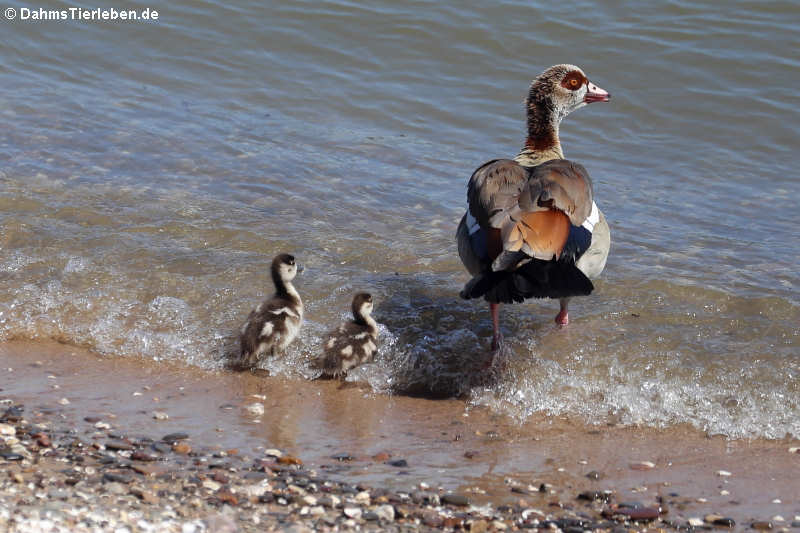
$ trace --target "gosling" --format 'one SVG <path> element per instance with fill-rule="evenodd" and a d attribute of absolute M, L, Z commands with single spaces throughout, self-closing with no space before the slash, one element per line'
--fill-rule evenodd
<path fill-rule="evenodd" d="M 293 255 L 281 254 L 272 259 L 271 274 L 276 293 L 249 313 L 246 324 L 241 329 L 241 343 L 240 364 L 246 368 L 252 368 L 265 354 L 276 355 L 286 349 L 298 334 L 303 320 L 304 308 L 302 301 L 292 282 L 298 272 L 298 266 Z"/>
<path fill-rule="evenodd" d="M 323 346 L 323 354 L 317 362 L 317 366 L 322 369 L 322 377 L 333 378 L 343 377 L 350 370 L 372 359 L 377 350 L 378 329 L 376 321 L 371 317 L 373 306 L 372 295 L 363 292 L 355 294 L 352 303 L 353 320 L 343 323 L 336 329 L 328 333 L 326 341 Z"/>

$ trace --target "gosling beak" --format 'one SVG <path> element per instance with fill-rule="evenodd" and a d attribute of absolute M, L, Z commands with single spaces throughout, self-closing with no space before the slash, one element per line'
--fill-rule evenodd
<path fill-rule="evenodd" d="M 584 97 L 584 102 L 588 104 L 588 103 L 599 102 L 608 102 L 610 98 L 610 93 L 592 83 L 593 82 L 587 82 L 587 91 Z"/>

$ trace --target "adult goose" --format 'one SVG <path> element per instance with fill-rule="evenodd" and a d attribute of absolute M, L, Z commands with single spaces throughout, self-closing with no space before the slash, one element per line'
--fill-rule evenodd
<path fill-rule="evenodd" d="M 460 293 L 466 299 L 482 297 L 489 302 L 493 325 L 492 349 L 497 349 L 502 339 L 499 328 L 499 303 L 521 302 L 528 298 L 556 298 L 560 300 L 560 310 L 554 321 L 563 326 L 569 323 L 568 304 L 570 297 L 590 294 L 594 287 L 590 280 L 602 273 L 610 247 L 610 232 L 605 218 L 595 203 L 590 177 L 582 165 L 564 159 L 559 138 L 560 121 L 571 112 L 590 103 L 609 101 L 609 93 L 590 82 L 582 70 L 574 65 L 563 64 L 551 67 L 533 80 L 527 99 L 527 137 L 521 152 L 513 159 L 496 159 L 483 164 L 470 177 L 467 194 L 468 208 L 458 227 L 456 236 L 461 261 L 473 277 Z"/>

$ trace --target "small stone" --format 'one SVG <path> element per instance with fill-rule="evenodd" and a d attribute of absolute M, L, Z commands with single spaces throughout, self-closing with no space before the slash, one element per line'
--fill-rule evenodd
<path fill-rule="evenodd" d="M 356 519 L 361 518 L 362 514 L 362 509 L 357 507 L 345 507 L 343 510 L 344 515 L 349 518 Z"/>
<path fill-rule="evenodd" d="M 794 454 L 800 453 L 800 447 L 791 447 L 788 449 L 789 453 L 796 453 Z"/>
<path fill-rule="evenodd" d="M 217 482 L 210 479 L 207 479 L 202 482 L 202 487 L 203 487 L 213 492 L 217 491 L 221 488 L 221 484 Z"/>
<path fill-rule="evenodd" d="M 610 498 L 610 494 L 602 491 L 586 491 L 578 494 L 578 499 L 592 501 L 602 501 L 607 503 Z"/>
<path fill-rule="evenodd" d="M 769 530 L 773 529 L 773 525 L 771 522 L 767 521 L 756 521 L 751 524 L 751 528 L 753 529 L 760 530 Z"/>
<path fill-rule="evenodd" d="M 771 503 L 775 504 L 779 504 L 783 502 L 780 499 L 776 498 L 777 499 L 773 499 Z"/>
<path fill-rule="evenodd" d="M 469 501 L 467 497 L 461 494 L 445 494 L 441 496 L 441 502 L 442 504 L 458 506 L 469 506 Z"/>
<path fill-rule="evenodd" d="M 326 507 L 333 508 L 338 507 L 341 503 L 341 499 L 337 496 L 332 494 L 328 494 L 319 498 L 318 503 Z"/>
<path fill-rule="evenodd" d="M 656 467 L 655 463 L 648 461 L 640 461 L 638 462 L 630 463 L 629 467 L 633 470 L 637 470 L 641 471 L 650 470 Z"/>
<path fill-rule="evenodd" d="M 139 487 L 131 487 L 130 492 L 135 496 L 146 503 L 154 505 L 160 502 L 159 498 L 153 493 Z"/>
<path fill-rule="evenodd" d="M 429 509 L 422 510 L 421 520 L 423 524 L 429 527 L 436 528 L 440 528 L 443 524 L 444 521 L 442 516 L 437 512 L 433 510 Z"/>
<path fill-rule="evenodd" d="M 660 509 L 653 507 L 641 507 L 639 508 L 625 509 L 624 514 L 628 516 L 631 520 L 638 521 L 648 521 L 657 519 L 660 515 Z M 618 509 L 617 513 L 623 511 L 622 509 Z"/>
<path fill-rule="evenodd" d="M 166 420 L 170 417 L 169 416 L 168 414 L 162 411 L 153 411 L 152 413 L 152 417 L 157 420 Z"/>
<path fill-rule="evenodd" d="M 392 460 L 385 462 L 390 466 L 391 466 L 399 468 L 404 468 L 408 466 L 407 460 L 403 459 L 395 459 L 397 460 Z"/>
<path fill-rule="evenodd" d="M 58 402 L 59 404 L 64 405 L 69 405 L 70 403 L 70 401 L 66 398 L 61 398 Z"/>
<path fill-rule="evenodd" d="M 178 442 L 172 446 L 172 451 L 178 454 L 185 455 L 189 454 L 191 451 L 191 447 L 186 443 L 182 442 Z"/>
<path fill-rule="evenodd" d="M 268 449 L 264 451 L 264 455 L 279 458 L 283 456 L 283 452 L 279 450 L 275 449 Z"/>
<path fill-rule="evenodd" d="M 496 530 L 498 531 L 502 531 L 506 530 L 508 526 L 503 522 L 499 520 L 495 520 L 491 522 L 491 526 Z"/>
<path fill-rule="evenodd" d="M 6 424 L 0 424 L 0 436 L 15 436 L 16 434 L 16 428 L 13 426 Z"/>
<path fill-rule="evenodd" d="M 726 527 L 731 528 L 735 526 L 735 522 L 732 518 L 724 517 L 720 517 L 712 522 L 711 521 L 712 525 L 719 527 Z"/>
<path fill-rule="evenodd" d="M 722 496 L 726 496 L 730 495 L 730 492 L 728 490 L 724 490 L 724 489 L 720 491 L 720 495 Z"/>
<path fill-rule="evenodd" d="M 346 462 L 353 461 L 354 457 L 350 454 L 345 452 L 341 453 L 337 453 L 330 457 L 337 461 L 342 462 Z"/>
<path fill-rule="evenodd" d="M 244 410 L 251 416 L 261 416 L 265 413 L 265 409 L 263 404 L 258 402 L 254 402 L 244 406 Z"/>
<path fill-rule="evenodd" d="M 724 470 L 718 470 L 716 473 L 717 476 L 724 477 L 728 477 L 732 476 L 732 473 L 728 471 Z"/>
<path fill-rule="evenodd" d="M 188 434 L 184 432 L 175 432 L 164 436 L 161 440 L 168 443 L 173 443 L 177 441 L 185 440 L 189 438 Z"/>
<path fill-rule="evenodd" d="M 591 480 L 598 480 L 602 478 L 603 474 L 597 471 L 593 470 L 586 474 L 585 478 L 586 477 Z"/>
<path fill-rule="evenodd" d="M 125 451 L 133 449 L 133 445 L 128 441 L 119 439 L 112 439 L 107 441 L 106 441 L 105 445 L 106 449 L 111 450 L 123 450 Z"/>
<path fill-rule="evenodd" d="M 370 492 L 362 491 L 356 494 L 355 498 L 354 498 L 357 503 L 364 505 L 369 505 L 371 498 L 371 497 L 369 493 Z"/>
<path fill-rule="evenodd" d="M 488 522 L 485 520 L 479 519 L 481 520 L 475 520 L 468 522 L 469 528 L 470 533 L 485 533 L 488 529 Z"/>
<path fill-rule="evenodd" d="M 312 507 L 317 505 L 317 498 L 311 495 L 300 496 L 300 502 L 307 506 Z"/>
<path fill-rule="evenodd" d="M 137 450 L 132 453 L 130 457 L 132 460 L 144 462 L 152 462 L 158 460 L 158 456 L 139 450 Z"/>
<path fill-rule="evenodd" d="M 121 483 L 128 484 L 133 481 L 133 476 L 128 473 L 120 471 L 106 471 L 103 475 L 103 479 L 110 482 L 117 483 Z"/>
<path fill-rule="evenodd" d="M 696 517 L 688 518 L 688 522 L 689 526 L 696 527 L 700 527 L 704 525 L 704 521 L 700 518 Z"/>
<path fill-rule="evenodd" d="M 228 504 L 234 506 L 238 506 L 238 498 L 230 491 L 226 489 L 221 489 L 215 494 L 215 498 L 222 503 Z"/>
<path fill-rule="evenodd" d="M 393 522 L 395 518 L 395 510 L 393 506 L 388 504 L 377 506 L 377 508 L 374 511 L 378 518 L 379 519 L 388 522 Z"/>
<path fill-rule="evenodd" d="M 101 430 L 111 429 L 111 426 L 109 423 L 102 421 L 97 421 L 94 425 L 95 428 Z"/>
<path fill-rule="evenodd" d="M 775 522 L 785 522 L 785 518 L 780 515 L 775 515 L 777 516 L 772 517 L 772 521 Z"/>

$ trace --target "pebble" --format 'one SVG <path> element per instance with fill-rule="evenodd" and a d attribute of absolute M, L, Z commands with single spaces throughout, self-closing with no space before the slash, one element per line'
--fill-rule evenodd
<path fill-rule="evenodd" d="M 265 413 L 265 409 L 263 404 L 259 402 L 254 402 L 244 406 L 244 410 L 251 416 L 261 416 Z"/>
<path fill-rule="evenodd" d="M 343 514 L 349 518 L 356 519 L 361 518 L 362 514 L 362 510 L 361 508 L 349 506 L 343 509 Z"/>
<path fill-rule="evenodd" d="M 392 460 L 385 462 L 390 466 L 401 468 L 404 468 L 408 466 L 408 462 L 404 459 L 395 459 L 397 460 Z"/>
<path fill-rule="evenodd" d="M 800 453 L 800 447 L 790 447 L 788 451 L 790 452 L 788 453 L 796 453 L 794 454 Z"/>
<path fill-rule="evenodd" d="M 648 461 L 640 461 L 638 462 L 630 463 L 629 467 L 634 470 L 644 471 L 645 470 L 650 470 L 656 467 L 655 463 Z"/>
<path fill-rule="evenodd" d="M 598 480 L 602 478 L 603 474 L 597 471 L 593 470 L 586 474 L 585 478 L 586 477 L 591 480 Z"/>
<path fill-rule="evenodd" d="M 393 506 L 389 504 L 385 504 L 377 507 L 374 511 L 378 518 L 378 519 L 383 520 L 389 522 L 393 522 L 395 519 L 395 510 Z"/>
<path fill-rule="evenodd" d="M 577 498 L 581 500 L 595 501 L 599 501 L 608 502 L 610 498 L 610 494 L 602 491 L 586 491 L 580 493 Z"/>
<path fill-rule="evenodd" d="M 107 481 L 118 483 L 122 483 L 127 484 L 133 482 L 133 476 L 128 473 L 120 471 L 106 471 L 103 475 L 103 479 Z"/>
<path fill-rule="evenodd" d="M 177 441 L 185 440 L 189 438 L 188 434 L 184 432 L 174 432 L 176 433 L 171 433 L 164 436 L 161 440 L 168 443 L 173 443 Z"/>
<path fill-rule="evenodd" d="M 452 505 L 457 506 L 469 506 L 469 501 L 467 497 L 461 494 L 443 494 L 440 499 L 442 504 Z"/>
<path fill-rule="evenodd" d="M 109 450 L 122 450 L 127 451 L 133 449 L 133 445 L 129 442 L 124 440 L 118 439 L 112 439 L 105 442 L 105 448 Z"/>
<path fill-rule="evenodd" d="M 485 533 L 488 529 L 488 521 L 480 519 L 478 520 L 474 520 L 469 523 L 469 531 L 472 533 Z"/>
<path fill-rule="evenodd" d="M 756 521 L 751 524 L 751 528 L 757 530 L 769 530 L 773 529 L 773 526 L 771 522 L 767 521 Z"/>
<path fill-rule="evenodd" d="M 732 476 L 732 473 L 728 471 L 724 470 L 718 470 L 716 473 L 717 476 L 723 477 L 727 477 Z"/>
<path fill-rule="evenodd" d="M 334 454 L 331 458 L 337 461 L 342 462 L 347 462 L 352 461 L 355 459 L 351 454 L 344 452 L 345 453 L 340 453 Z"/>
<path fill-rule="evenodd" d="M 61 398 L 58 402 L 59 404 L 64 405 L 69 405 L 70 403 L 70 401 L 66 398 Z"/>
<path fill-rule="evenodd" d="M 5 436 L 12 436 L 16 435 L 16 428 L 13 426 L 5 424 L 0 424 L 0 435 Z"/>
<path fill-rule="evenodd" d="M 282 457 L 284 453 L 279 450 L 275 449 L 268 449 L 264 451 L 264 455 L 273 457 L 278 458 Z"/>
<path fill-rule="evenodd" d="M 186 443 L 182 442 L 178 442 L 172 446 L 172 451 L 178 454 L 185 455 L 189 454 L 191 451 L 191 447 Z"/>
<path fill-rule="evenodd" d="M 688 519 L 688 522 L 689 526 L 696 527 L 700 527 L 704 525 L 704 520 L 698 517 L 693 517 Z"/>
<path fill-rule="evenodd" d="M 157 420 L 165 420 L 169 419 L 169 415 L 166 413 L 162 411 L 153 411 L 152 413 L 152 417 Z"/>

